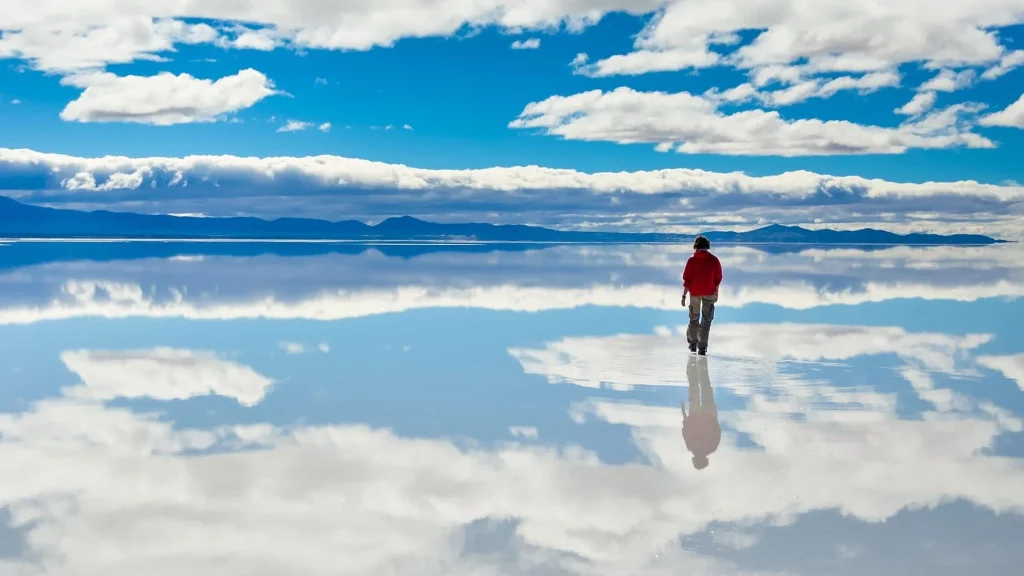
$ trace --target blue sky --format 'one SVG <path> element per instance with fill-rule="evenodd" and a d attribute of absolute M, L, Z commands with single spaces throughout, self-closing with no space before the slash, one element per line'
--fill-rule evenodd
<path fill-rule="evenodd" d="M 707 226 L 746 227 L 765 222 L 991 232 L 1005 236 L 1020 228 L 1024 102 L 1024 15 L 1019 0 L 985 0 L 968 6 L 922 9 L 911 2 L 879 13 L 858 2 L 827 2 L 808 15 L 789 0 L 764 1 L 762 12 L 681 0 L 642 3 L 590 0 L 540 3 L 487 0 L 471 10 L 461 3 L 399 0 L 371 5 L 309 1 L 192 2 L 186 10 L 128 0 L 69 2 L 0 13 L 0 192 L 58 206 L 219 215 L 355 217 L 372 220 L 403 212 L 440 220 L 522 221 L 555 226 L 669 230 Z M 242 168 L 222 159 L 170 167 L 151 159 L 196 155 L 288 158 Z M 496 174 L 470 171 L 524 166 L 575 171 L 525 174 L 519 169 Z M 320 172 L 302 159 L 325 154 L 334 159 Z M 129 157 L 131 162 L 88 161 L 105 154 Z M 665 169 L 699 169 L 713 174 L 654 173 Z M 385 163 L 352 167 L 343 158 Z M 738 193 L 740 203 L 715 200 Z"/>

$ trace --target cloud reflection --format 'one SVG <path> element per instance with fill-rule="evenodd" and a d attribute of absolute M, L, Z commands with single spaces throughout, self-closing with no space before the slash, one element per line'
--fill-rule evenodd
<path fill-rule="evenodd" d="M 239 257 L 211 256 L 198 260 L 177 257 L 106 262 L 76 261 L 31 265 L 0 273 L 0 324 L 20 324 L 87 316 L 114 318 L 143 316 L 202 319 L 272 318 L 333 320 L 440 307 L 469 307 L 493 310 L 534 311 L 573 308 L 588 305 L 678 310 L 679 274 L 689 250 L 682 246 L 563 246 L 523 252 L 429 254 L 405 260 L 374 253 L 284 257 L 271 255 Z M 719 305 L 732 308 L 758 303 L 803 310 L 834 304 L 853 305 L 904 298 L 945 299 L 968 302 L 986 298 L 1014 298 L 1024 295 L 1024 253 L 1014 245 L 982 247 L 893 248 L 885 250 L 810 250 L 794 253 L 771 254 L 740 246 L 717 249 L 727 273 Z"/>
<path fill-rule="evenodd" d="M 413 438 L 365 425 L 228 426 L 211 430 L 180 428 L 153 415 L 104 404 L 104 398 L 146 396 L 129 378 L 106 379 L 106 370 L 120 361 L 140 377 L 168 370 L 167 386 L 153 388 L 156 397 L 177 398 L 214 393 L 260 402 L 263 388 L 238 385 L 239 374 L 254 375 L 243 366 L 196 369 L 216 357 L 180 351 L 78 352 L 62 355 L 67 365 L 102 392 L 91 396 L 66 388 L 63 396 L 40 401 L 21 414 L 0 414 L 0 506 L 10 510 L 12 523 L 25 530 L 32 563 L 22 568 L 28 574 L 172 574 L 216 568 L 220 574 L 654 574 L 672 574 L 684 565 L 698 573 L 748 573 L 727 561 L 680 548 L 679 539 L 720 525 L 791 524 L 805 512 L 834 509 L 862 522 L 879 522 L 909 508 L 931 507 L 959 498 L 996 513 L 1024 511 L 1024 464 L 986 450 L 1002 432 L 1021 429 L 1019 420 L 1004 411 L 937 403 L 919 419 L 901 419 L 892 393 L 871 386 L 845 391 L 819 379 L 769 370 L 769 382 L 753 382 L 745 365 L 788 358 L 805 362 L 827 362 L 874 354 L 888 346 L 911 366 L 929 370 L 960 370 L 962 356 L 987 340 L 987 335 L 954 336 L 879 328 L 814 326 L 803 332 L 790 324 L 739 327 L 751 336 L 736 344 L 736 358 L 709 358 L 716 386 L 745 395 L 742 408 L 720 414 L 724 429 L 712 466 L 696 474 L 689 454 L 680 444 L 680 409 L 596 399 L 576 403 L 569 414 L 586 433 L 591 422 L 622 427 L 644 458 L 616 466 L 577 446 L 514 442 L 487 447 L 450 439 Z M 682 379 L 689 356 L 677 352 L 679 365 L 649 338 L 677 339 L 669 336 L 580 340 L 562 350 L 563 363 L 582 366 L 579 375 L 558 369 L 582 382 L 617 380 L 619 384 L 669 382 L 664 373 Z M 251 447 L 245 451 L 207 451 L 222 445 Z M 649 370 L 639 377 L 629 374 L 628 365 Z M 620 358 L 605 364 L 593 364 L 609 354 Z M 480 534 L 496 540 L 487 549 Z"/>
<path fill-rule="evenodd" d="M 216 357 L 215 353 L 167 348 L 157 348 L 148 350 L 108 351 L 77 350 L 61 353 L 61 359 L 67 368 L 82 379 L 82 385 L 66 390 L 65 394 L 71 397 L 104 400 L 119 398 L 151 398 L 159 400 L 185 399 L 210 394 L 233 398 L 244 406 L 253 406 L 262 401 L 273 382 L 250 367 Z"/>

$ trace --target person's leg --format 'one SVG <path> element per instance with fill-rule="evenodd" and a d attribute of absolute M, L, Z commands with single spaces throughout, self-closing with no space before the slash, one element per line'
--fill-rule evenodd
<path fill-rule="evenodd" d="M 699 331 L 698 348 L 703 351 L 707 350 L 710 328 L 714 317 L 715 305 L 717 301 L 717 296 L 713 295 L 701 298 L 701 317 L 699 327 Z M 693 317 L 691 312 L 691 318 Z"/>
<path fill-rule="evenodd" d="M 699 325 L 701 309 L 701 297 L 691 295 L 689 305 L 689 325 L 687 331 L 687 341 L 691 348 L 698 343 L 699 335 Z"/>

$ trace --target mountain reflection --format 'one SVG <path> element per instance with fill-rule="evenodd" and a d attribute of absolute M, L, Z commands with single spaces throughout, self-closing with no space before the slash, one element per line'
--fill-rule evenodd
<path fill-rule="evenodd" d="M 491 310 L 536 311 L 574 308 L 588 305 L 670 310 L 678 309 L 678 277 L 687 253 L 684 246 L 569 246 L 521 248 L 515 251 L 432 251 L 394 257 L 383 252 L 397 247 L 342 246 L 277 249 L 271 246 L 201 248 L 178 244 L 141 249 L 114 249 L 94 261 L 78 243 L 29 251 L 33 244 L 17 243 L 0 248 L 0 325 L 82 317 L 177 317 L 195 319 L 278 318 L 345 319 L 417 309 L 462 306 Z M 733 308 L 762 303 L 790 309 L 810 309 L 836 304 L 851 305 L 900 299 L 975 301 L 983 298 L 1024 296 L 1024 272 L 1021 248 L 1015 245 L 979 247 L 899 247 L 875 250 L 823 249 L 773 253 L 737 246 L 722 247 L 719 255 L 730 276 L 722 288 L 720 307 Z"/>

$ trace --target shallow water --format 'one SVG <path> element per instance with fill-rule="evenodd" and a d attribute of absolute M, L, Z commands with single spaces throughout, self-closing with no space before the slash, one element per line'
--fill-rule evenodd
<path fill-rule="evenodd" d="M 13 243 L 0 248 L 0 574 L 590 574 L 1018 574 L 1024 554 L 1018 542 L 1024 531 L 1024 251 L 1019 246 L 784 250 L 731 247 L 716 248 L 726 270 L 708 358 L 699 361 L 686 351 L 677 280 L 688 250 L 667 246 L 570 246 L 518 248 L 222 246 L 187 244 L 29 246 Z M 680 429 L 705 368 L 721 437 L 705 468 L 697 471 Z"/>

